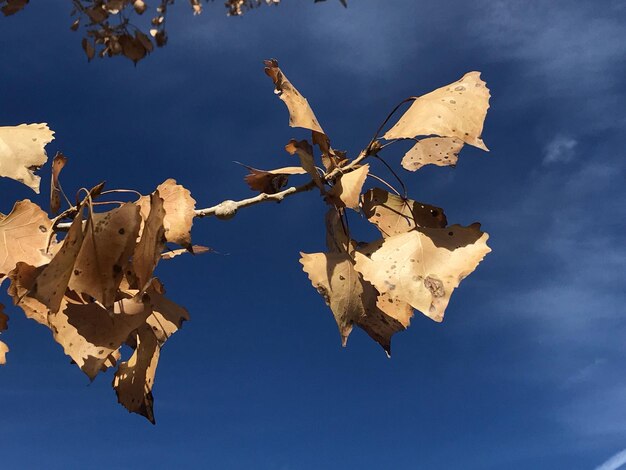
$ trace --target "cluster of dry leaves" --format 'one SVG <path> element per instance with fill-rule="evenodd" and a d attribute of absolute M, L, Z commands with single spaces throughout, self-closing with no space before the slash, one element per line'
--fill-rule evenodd
<path fill-rule="evenodd" d="M 140 413 L 154 423 L 152 389 L 160 348 L 188 317 L 187 310 L 167 299 L 163 284 L 152 274 L 161 258 L 170 258 L 186 251 L 193 251 L 190 232 L 195 212 L 195 201 L 184 187 L 169 178 L 151 194 L 132 202 L 120 203 L 112 210 L 97 213 L 98 199 L 109 194 L 101 184 L 84 193 L 83 199 L 52 220 L 38 205 L 28 200 L 17 201 L 9 215 L 0 215 L 0 282 L 9 281 L 8 294 L 28 317 L 49 328 L 55 339 L 83 372 L 93 380 L 99 372 L 118 365 L 113 382 L 119 401 L 130 411 Z M 0 174 L 23 182 L 39 193 L 39 178 L 32 171 L 47 161 L 44 146 L 53 139 L 53 134 L 44 123 L 0 128 Z M 59 211 L 61 188 L 58 175 L 68 159 L 58 153 L 52 163 L 51 212 Z M 55 226 L 62 219 L 73 220 L 65 237 L 60 243 L 56 241 Z M 121 362 L 120 350 L 124 343 L 135 350 L 130 357 Z M 5 363 L 6 344 L 0 342 L 0 363 Z M 7 316 L 0 312 L 0 331 L 6 328 Z M 180 245 L 178 250 L 166 250 L 166 243 Z"/>
<path fill-rule="evenodd" d="M 332 310 L 344 345 L 354 325 L 361 327 L 390 354 L 392 335 L 408 327 L 414 308 L 437 322 L 443 321 L 444 312 L 453 291 L 465 277 L 471 273 L 490 250 L 486 243 L 489 236 L 480 230 L 479 223 L 468 226 L 448 225 L 443 209 L 415 201 L 379 188 L 364 190 L 364 184 L 370 172 L 370 165 L 362 162 L 368 157 L 378 155 L 383 147 L 376 134 L 368 146 L 353 160 L 331 147 L 328 135 L 324 132 L 307 101 L 289 81 L 279 68 L 275 60 L 266 61 L 266 73 L 273 79 L 276 93 L 288 108 L 291 126 L 312 130 L 311 141 L 291 141 L 286 147 L 287 152 L 298 155 L 301 167 L 278 169 L 262 174 L 257 170 L 247 177 L 250 186 L 261 191 L 274 191 L 285 185 L 289 175 L 305 170 L 331 207 L 326 217 L 327 253 L 301 254 L 301 263 L 311 282 Z M 414 171 L 428 164 L 455 166 L 460 149 L 467 144 L 486 150 L 481 135 L 490 95 L 478 72 L 470 72 L 456 82 L 419 97 L 410 98 L 411 106 L 381 138 L 389 144 L 410 138 L 415 144 L 404 156 L 401 163 L 406 170 Z M 382 238 L 368 243 L 358 242 L 350 237 L 346 208 L 361 214 L 380 231 Z M 316 167 L 313 145 L 318 147 L 323 168 Z"/>
<path fill-rule="evenodd" d="M 76 17 L 70 28 L 76 32 L 82 24 L 85 28 L 85 36 L 82 40 L 82 47 L 89 61 L 97 56 L 102 57 L 123 56 L 137 63 L 153 50 L 155 45 L 161 47 L 167 44 L 168 36 L 165 28 L 168 9 L 174 5 L 174 0 L 156 0 L 157 5 L 153 10 L 145 0 L 71 0 L 73 5 L 72 16 Z M 224 4 L 229 16 L 240 16 L 249 10 L 262 5 L 277 5 L 281 0 L 226 0 Z M 16 13 L 27 5 L 30 0 L 0 0 L 0 8 L 6 17 Z M 203 9 L 201 0 L 189 0 L 194 16 L 201 14 Z M 146 12 L 151 16 L 149 23 L 140 29 L 137 22 L 141 23 Z M 348 0 L 339 0 L 346 7 Z M 317 3 L 325 0 L 313 0 Z"/>
<path fill-rule="evenodd" d="M 103 370 L 117 366 L 113 382 L 120 404 L 154 422 L 152 388 L 161 347 L 189 316 L 185 309 L 166 298 L 163 286 L 153 273 L 159 261 L 182 253 L 207 251 L 206 247 L 192 247 L 190 232 L 194 216 L 214 215 L 227 220 L 240 208 L 316 188 L 330 208 L 325 218 L 327 253 L 301 253 L 300 261 L 311 282 L 329 306 L 338 325 L 343 346 L 355 324 L 363 329 L 390 354 L 392 335 L 408 327 L 414 308 L 435 321 L 441 322 L 453 291 L 490 251 L 479 225 L 449 225 L 442 208 L 418 202 L 381 188 L 364 189 L 367 179 L 374 176 L 366 159 L 380 160 L 380 153 L 397 141 L 409 139 L 414 144 L 401 161 L 404 168 L 413 171 L 427 164 L 455 166 L 459 150 L 466 144 L 487 150 L 480 137 L 488 106 L 489 92 L 477 71 L 468 73 L 458 81 L 424 95 L 406 100 L 412 105 L 382 137 L 378 137 L 399 106 L 388 117 L 368 145 L 353 158 L 333 147 L 308 103 L 281 71 L 276 60 L 265 61 L 265 73 L 273 80 L 275 92 L 288 108 L 291 126 L 311 130 L 311 140 L 291 140 L 284 149 L 298 159 L 299 165 L 269 170 L 251 169 L 245 180 L 260 195 L 241 201 L 226 201 L 212 208 L 197 210 L 189 191 L 169 178 L 150 194 L 128 202 L 108 202 L 118 206 L 108 211 L 96 211 L 109 193 L 119 197 L 121 190 L 105 191 L 103 185 L 80 190 L 74 204 L 65 196 L 58 176 L 68 160 L 59 152 L 52 161 L 50 205 L 53 216 L 59 212 L 63 195 L 68 207 L 51 219 L 39 206 L 28 200 L 17 201 L 9 215 L 0 215 L 0 282 L 9 281 L 8 294 L 27 316 L 50 329 L 55 340 L 91 380 Z M 45 147 L 54 137 L 47 124 L 0 127 L 0 175 L 18 180 L 39 192 L 40 178 L 33 173 L 47 161 Z M 348 213 L 359 215 L 378 228 L 382 238 L 369 242 L 356 242 L 349 233 Z M 306 175 L 308 183 L 284 189 L 293 175 Z M 125 343 L 135 351 L 123 361 L 120 352 Z M 6 329 L 8 318 L 0 307 L 0 332 Z M 8 346 L 0 341 L 0 364 L 4 364 Z M 56 241 L 62 226 L 68 231 L 62 241 Z M 180 246 L 176 250 L 167 249 L 166 242 Z"/>

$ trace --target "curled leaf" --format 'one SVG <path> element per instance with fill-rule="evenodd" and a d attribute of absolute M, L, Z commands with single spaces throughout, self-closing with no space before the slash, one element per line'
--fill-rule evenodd
<path fill-rule="evenodd" d="M 308 172 L 301 167 L 287 167 L 270 170 L 261 170 L 241 164 L 251 172 L 243 178 L 250 188 L 250 189 L 268 194 L 274 194 L 282 190 L 283 187 L 287 185 L 289 176 L 297 174 L 305 174 Z"/>
<path fill-rule="evenodd" d="M 52 162 L 50 202 L 50 209 L 52 214 L 56 214 L 59 212 L 61 203 L 60 198 L 61 191 L 62 191 L 59 180 L 59 176 L 61 171 L 67 163 L 67 158 L 61 152 L 57 152 Z"/>
<path fill-rule="evenodd" d="M 324 185 L 315 165 L 313 154 L 313 150 L 310 144 L 305 140 L 297 141 L 293 138 L 285 147 L 286 151 L 292 155 L 297 154 L 300 160 L 302 168 L 309 174 L 322 193 L 325 193 Z"/>
<path fill-rule="evenodd" d="M 275 92 L 286 105 L 289 111 L 290 117 L 289 125 L 292 127 L 300 127 L 324 134 L 324 133 L 306 98 L 303 97 L 282 72 L 278 66 L 278 62 L 274 59 L 264 60 L 265 68 L 265 72 L 272 80 L 275 86 Z"/>
<path fill-rule="evenodd" d="M 447 224 L 446 216 L 441 208 L 397 196 L 379 188 L 374 188 L 367 191 L 363 196 L 362 209 L 369 222 L 375 224 L 384 238 L 410 231 L 417 227 L 444 228 Z"/>

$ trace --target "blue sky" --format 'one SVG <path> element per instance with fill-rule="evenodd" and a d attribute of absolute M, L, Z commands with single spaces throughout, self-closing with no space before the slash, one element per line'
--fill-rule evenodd
<path fill-rule="evenodd" d="M 218 1 L 193 18 L 182 0 L 170 17 L 170 43 L 136 66 L 123 59 L 86 62 L 78 34 L 69 31 L 69 1 L 32 2 L 21 14 L 0 20 L 0 125 L 47 121 L 57 134 L 48 154 L 61 149 L 71 160 L 63 175 L 65 190 L 107 181 L 109 186 L 148 192 L 170 176 L 189 188 L 201 207 L 252 195 L 235 160 L 260 168 L 287 166 L 292 158 L 282 149 L 291 137 L 306 138 L 306 131 L 287 127 L 287 112 L 262 69 L 262 59 L 276 57 L 290 79 L 308 99 L 334 145 L 353 154 L 363 147 L 387 112 L 400 100 L 452 82 L 471 70 L 480 70 L 493 95 L 483 135 L 491 153 L 465 148 L 456 168 L 427 168 L 402 175 L 412 198 L 444 207 L 450 223 L 482 222 L 493 251 L 455 293 L 441 325 L 417 313 L 410 328 L 394 337 L 392 360 L 362 331 L 354 331 L 343 350 L 333 317 L 302 272 L 298 252 L 324 251 L 323 202 L 312 193 L 244 210 L 231 221 L 196 220 L 193 241 L 213 247 L 220 254 L 177 258 L 158 267 L 171 298 L 189 308 L 192 320 L 168 342 L 161 357 L 154 392 L 157 427 L 117 405 L 109 373 L 90 383 L 53 342 L 48 331 L 9 307 L 10 329 L 2 337 L 11 347 L 7 366 L 0 369 L 0 448 L 3 468 L 87 468 L 352 469 L 375 468 L 412 469 L 595 469 L 616 469 L 626 456 L 626 335 L 625 138 L 626 10 L 623 1 L 516 1 L 354 0 L 346 10 L 336 2 L 287 1 L 279 7 L 258 9 L 242 18 L 226 18 Z M 7 213 L 16 198 L 46 203 L 27 188 L 3 178 L 0 211 Z M 400 150 L 388 158 L 399 168 Z M 384 167 L 373 170 L 387 178 Z"/>

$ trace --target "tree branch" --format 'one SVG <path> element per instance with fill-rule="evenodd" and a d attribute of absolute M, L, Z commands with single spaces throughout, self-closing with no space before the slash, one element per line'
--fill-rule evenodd
<path fill-rule="evenodd" d="M 236 201 L 230 200 L 226 200 L 214 206 L 202 209 L 196 209 L 194 216 L 200 218 L 214 216 L 220 219 L 225 220 L 232 218 L 237 212 L 241 208 L 247 207 L 261 203 L 271 201 L 280 202 L 285 198 L 292 195 L 310 190 L 316 187 L 314 181 L 309 181 L 308 183 L 300 186 L 294 186 L 273 194 L 262 193 L 254 197 Z M 55 231 L 68 231 L 73 222 L 64 222 L 57 224 L 54 228 Z"/>

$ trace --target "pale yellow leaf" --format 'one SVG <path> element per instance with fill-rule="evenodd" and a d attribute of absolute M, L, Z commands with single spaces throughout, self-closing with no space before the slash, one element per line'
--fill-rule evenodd
<path fill-rule="evenodd" d="M 6 363 L 6 355 L 9 351 L 8 347 L 4 342 L 0 341 L 0 365 L 5 365 Z"/>
<path fill-rule="evenodd" d="M 0 221 L 0 284 L 9 272 L 14 269 L 18 261 L 22 261 L 34 266 L 40 266 L 50 262 L 50 257 L 47 253 L 47 245 L 52 226 L 52 222 L 41 208 L 28 200 L 23 200 L 15 203 L 11 212 Z"/>
<path fill-rule="evenodd" d="M 465 143 L 454 137 L 430 137 L 419 140 L 404 156 L 401 163 L 404 168 L 410 171 L 415 171 L 430 163 L 439 166 L 455 166 L 458 160 L 458 155 Z"/>
<path fill-rule="evenodd" d="M 486 150 L 488 150 L 481 138 L 483 126 L 489 104 L 490 94 L 485 82 L 481 80 L 479 72 L 469 72 L 456 82 L 419 97 L 415 99 L 410 107 L 399 120 L 382 138 L 389 140 L 400 138 L 410 138 L 434 135 L 442 137 L 455 137 L 470 145 Z"/>
<path fill-rule="evenodd" d="M 362 188 L 369 172 L 369 165 L 366 164 L 348 173 L 342 174 L 335 184 L 327 194 L 330 201 L 337 207 L 347 207 L 357 211 L 359 210 L 359 201 Z"/>
<path fill-rule="evenodd" d="M 177 184 L 175 180 L 170 178 L 165 181 L 156 188 L 164 202 L 165 216 L 164 220 L 165 236 L 167 242 L 175 243 L 187 248 L 191 246 L 191 230 L 195 213 L 195 206 L 196 202 L 191 195 L 190 191 L 182 186 Z M 150 210 L 150 200 L 149 196 L 142 196 L 137 202 L 141 209 L 141 215 L 144 222 L 147 218 Z"/>
<path fill-rule="evenodd" d="M 45 150 L 45 146 L 54 139 L 54 132 L 49 129 L 46 123 L 38 124 L 24 124 L 17 126 L 0 127 L 0 176 L 8 177 L 23 183 L 39 194 L 40 178 L 33 172 L 47 162 L 47 156 Z"/>
<path fill-rule="evenodd" d="M 491 251 L 487 244 L 488 235 L 479 229 L 479 223 L 466 227 L 455 225 L 445 228 L 423 228 L 392 236 L 384 240 L 378 249 L 368 256 L 358 252 L 355 255 L 356 262 L 355 269 L 380 292 L 388 295 L 390 299 L 406 302 L 437 322 L 442 320 L 452 292 L 466 276 L 473 272 L 485 255 Z"/>

